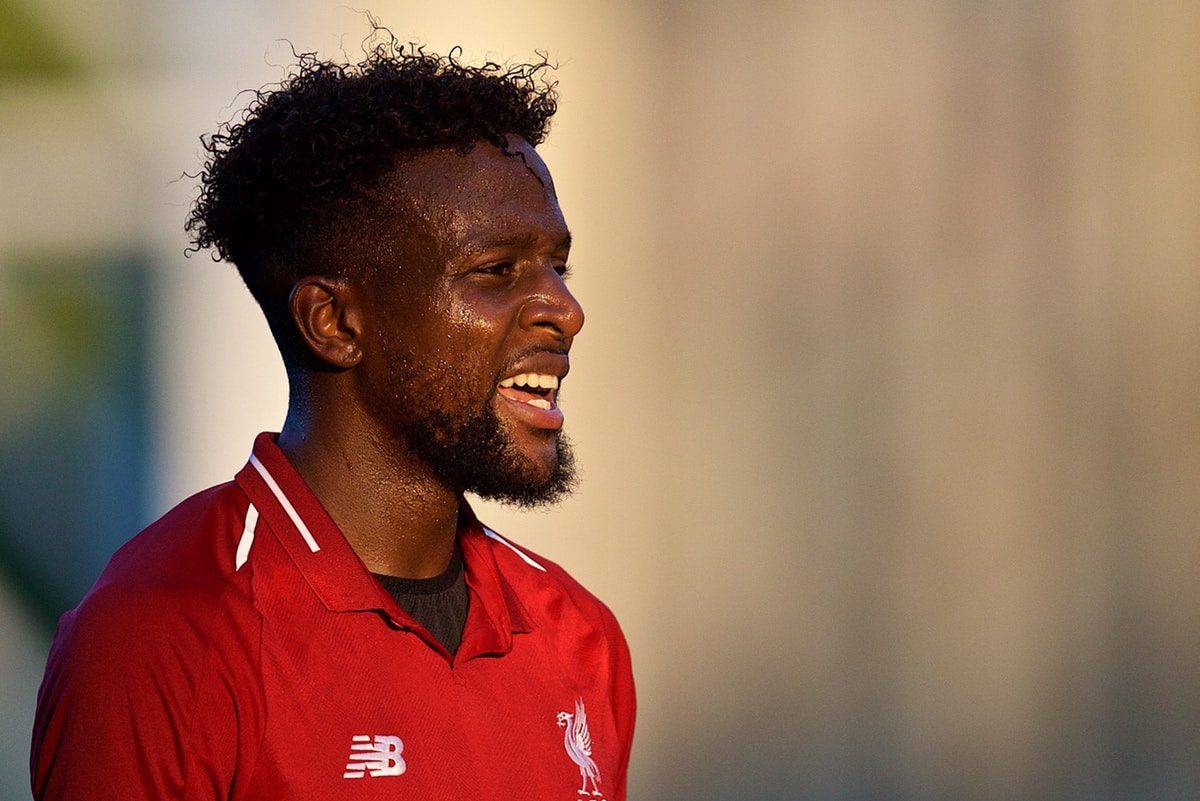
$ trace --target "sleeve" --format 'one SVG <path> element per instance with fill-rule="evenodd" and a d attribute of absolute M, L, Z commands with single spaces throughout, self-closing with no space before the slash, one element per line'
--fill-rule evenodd
<path fill-rule="evenodd" d="M 617 772 L 613 782 L 608 786 L 615 790 L 611 797 L 614 801 L 624 801 L 626 795 L 627 773 L 634 733 L 636 714 L 636 693 L 630 651 L 625 637 L 614 615 L 607 607 L 602 605 L 602 610 L 606 635 L 609 645 L 609 667 L 610 695 L 621 749 Z"/>
<path fill-rule="evenodd" d="M 221 642 L 207 618 L 152 599 L 135 602 L 115 592 L 100 592 L 60 618 L 38 694 L 30 759 L 32 792 L 37 801 L 62 801 L 92 798 L 131 801 L 178 799 L 205 801 L 230 798 L 238 755 L 257 716 L 253 710 L 239 709 L 240 684 L 227 653 L 239 651 L 237 642 Z"/>

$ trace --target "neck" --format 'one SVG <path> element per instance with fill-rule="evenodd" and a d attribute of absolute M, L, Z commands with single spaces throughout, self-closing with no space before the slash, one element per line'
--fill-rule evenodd
<path fill-rule="evenodd" d="M 287 417 L 277 443 L 320 501 L 370 572 L 413 578 L 437 576 L 448 567 L 454 548 L 459 507 L 459 494 L 436 479 L 427 467 L 351 399 L 328 396 L 324 403 L 315 392 L 297 392 L 294 381 Z"/>

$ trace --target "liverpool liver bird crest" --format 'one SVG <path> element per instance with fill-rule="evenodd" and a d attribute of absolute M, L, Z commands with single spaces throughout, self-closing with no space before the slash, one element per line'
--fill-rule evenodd
<path fill-rule="evenodd" d="M 564 729 L 564 747 L 568 755 L 578 766 L 582 779 L 582 785 L 578 792 L 579 796 L 589 794 L 587 788 L 590 779 L 592 788 L 590 796 L 603 796 L 598 787 L 600 776 L 599 769 L 591 756 L 592 752 L 590 732 L 588 728 L 585 709 L 581 698 L 575 702 L 575 713 L 561 712 L 557 714 L 557 724 Z"/>

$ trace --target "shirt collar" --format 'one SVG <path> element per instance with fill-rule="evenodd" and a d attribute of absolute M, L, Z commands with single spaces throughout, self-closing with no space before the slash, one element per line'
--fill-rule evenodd
<path fill-rule="evenodd" d="M 322 504 L 277 445 L 275 432 L 262 432 L 255 439 L 250 459 L 234 478 L 270 526 L 306 580 L 327 609 L 336 612 L 365 611 L 384 612 L 398 627 L 421 629 L 372 576 Z M 533 622 L 499 567 L 488 537 L 467 501 L 460 496 L 459 534 L 465 566 L 465 579 L 474 596 L 459 649 L 457 659 L 485 653 L 506 653 L 512 648 L 512 634 L 531 631 Z"/>

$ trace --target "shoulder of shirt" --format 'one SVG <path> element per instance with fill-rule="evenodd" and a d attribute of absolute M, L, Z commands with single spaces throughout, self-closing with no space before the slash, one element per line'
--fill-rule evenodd
<path fill-rule="evenodd" d="M 130 539 L 114 553 L 101 575 L 75 608 L 63 615 L 76 635 L 110 628 L 145 636 L 172 636 L 173 632 L 183 628 L 205 636 L 181 638 L 180 642 L 203 642 L 215 628 L 237 626 L 240 612 L 258 618 L 250 594 L 249 570 L 234 570 L 234 549 L 244 524 L 249 501 L 233 481 L 208 488 L 187 498 Z M 135 643 L 136 638 L 125 635 L 124 639 Z"/>
<path fill-rule="evenodd" d="M 508 536 L 481 522 L 483 528 L 489 539 L 498 564 L 507 579 L 514 584 L 517 591 L 548 591 L 562 596 L 587 616 L 603 623 L 606 628 L 617 625 L 615 616 L 609 607 L 559 564 L 519 544 Z"/>

